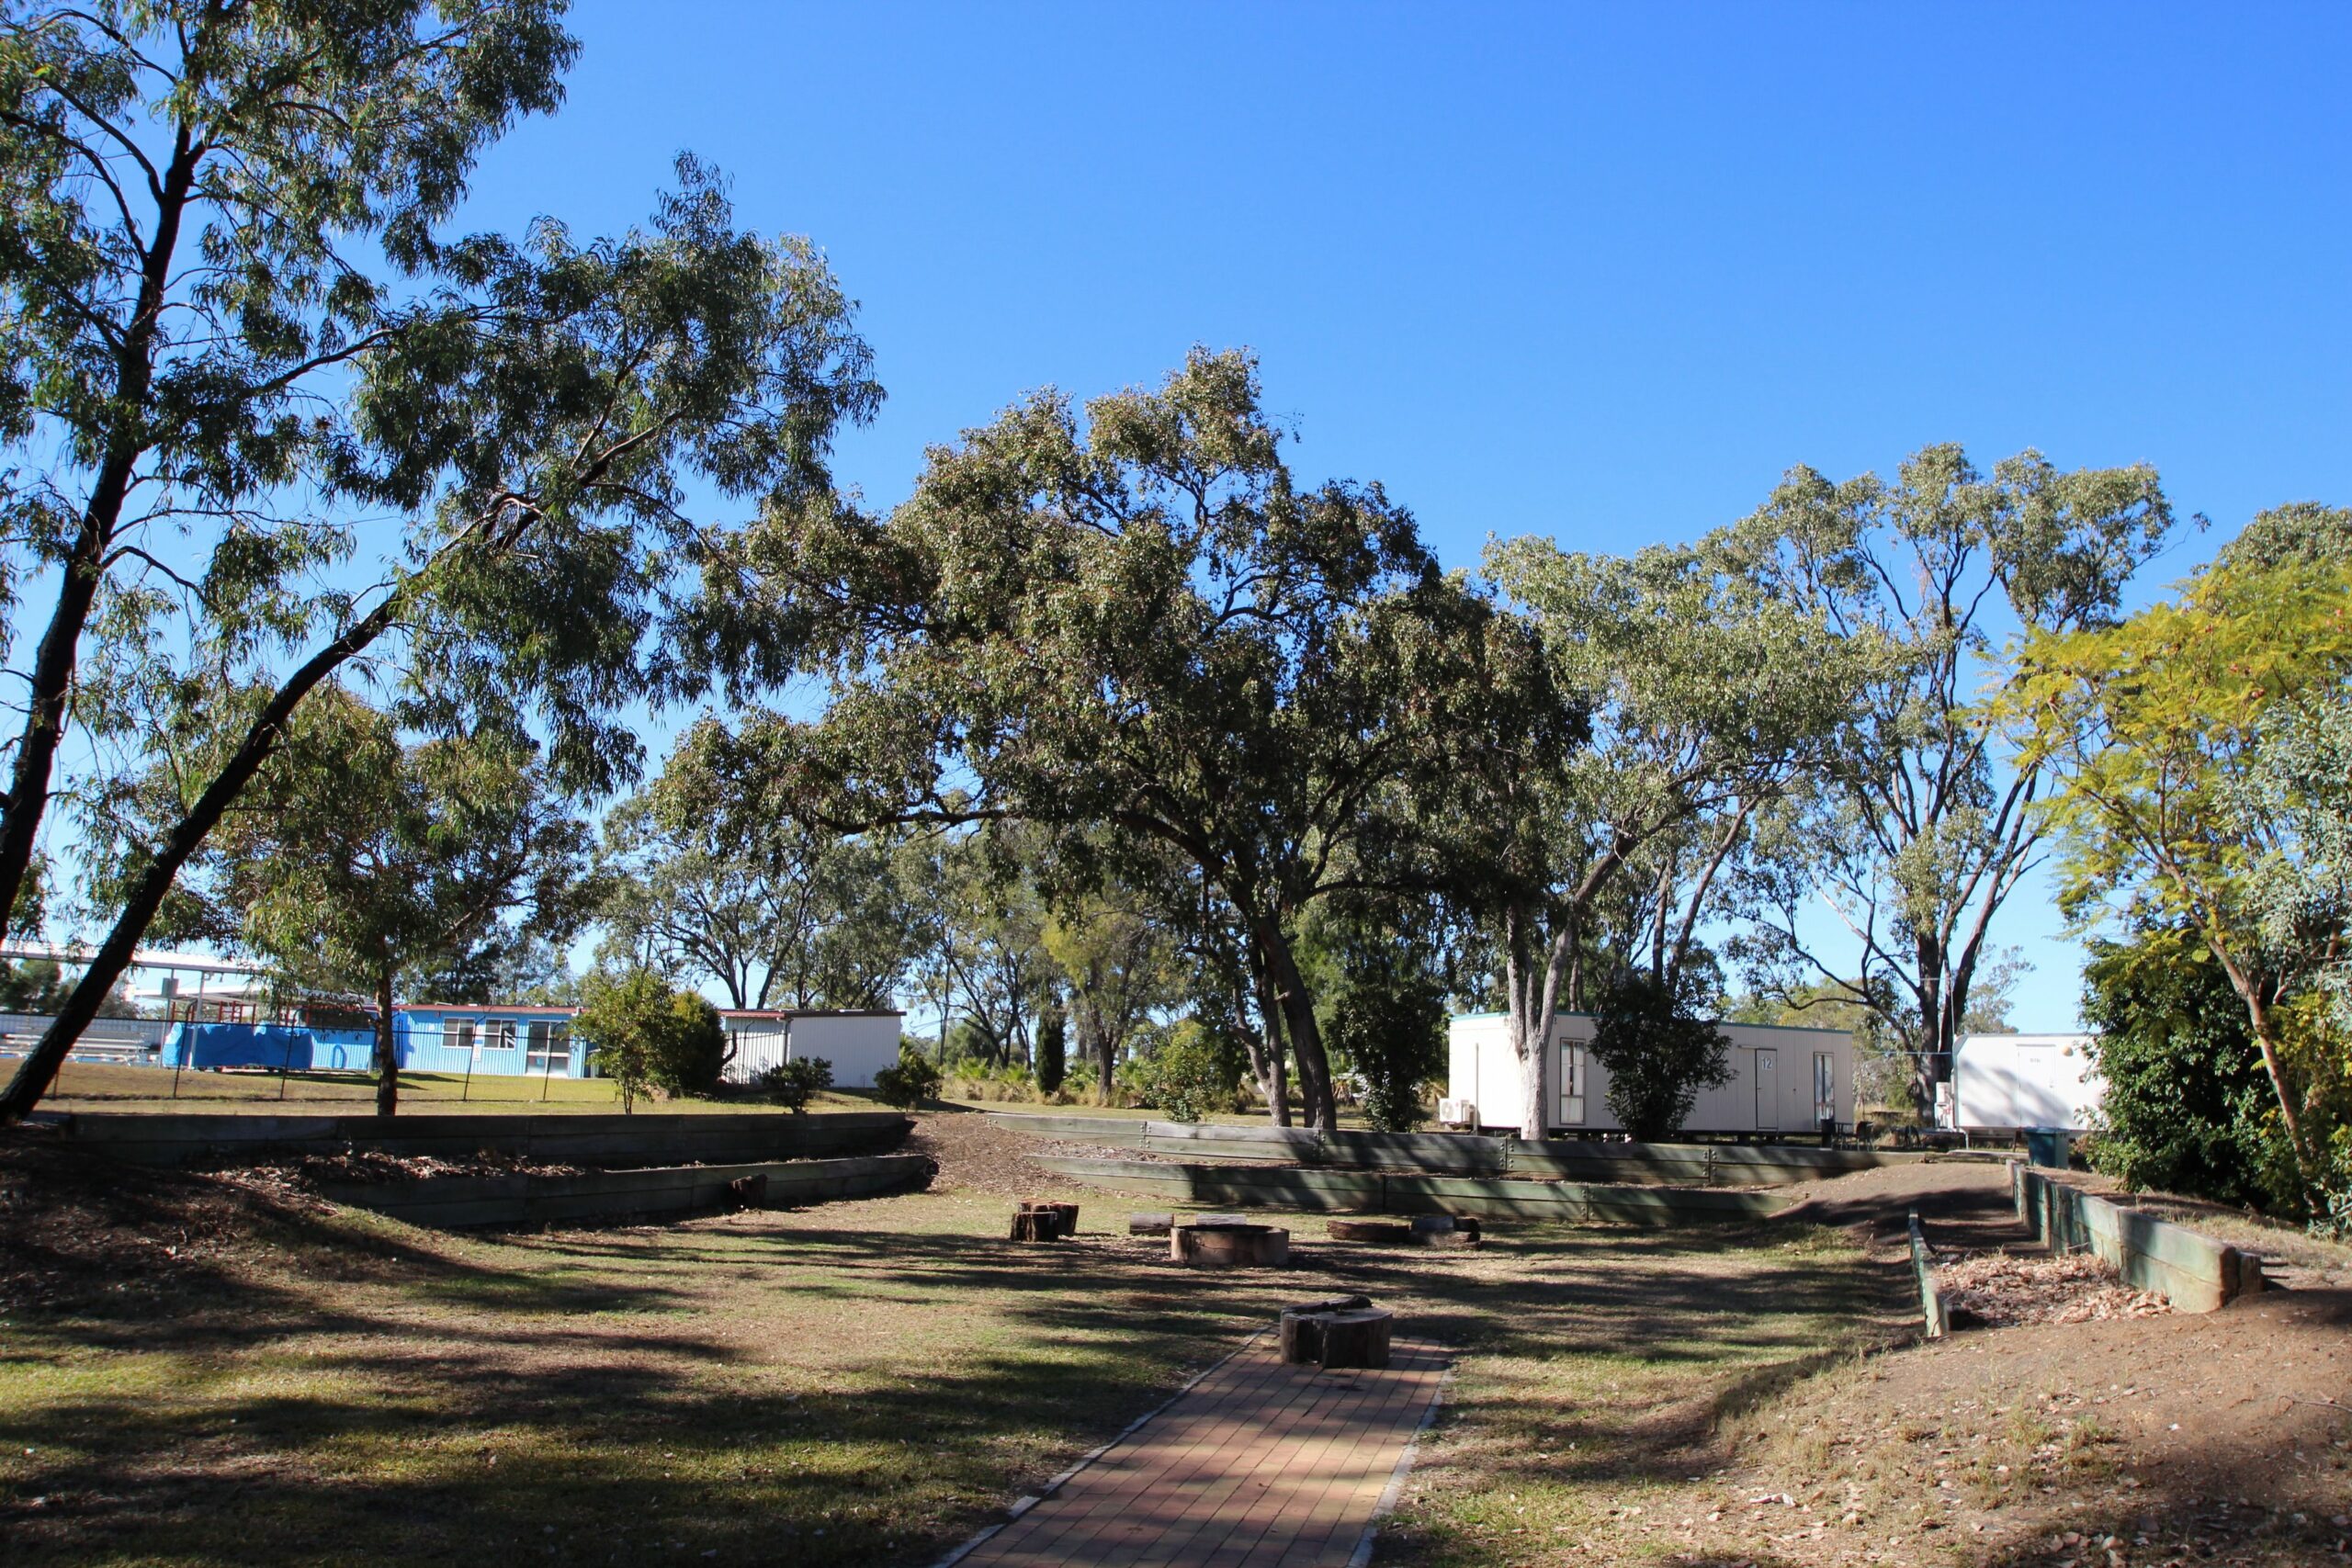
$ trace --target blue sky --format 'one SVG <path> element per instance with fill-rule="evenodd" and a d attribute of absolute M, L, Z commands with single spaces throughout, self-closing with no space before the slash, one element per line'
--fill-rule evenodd
<path fill-rule="evenodd" d="M 1617 550 L 1697 535 L 1753 507 L 1786 466 L 1883 470 L 1926 442 L 1961 440 L 1984 462 L 2032 445 L 2064 466 L 2152 461 L 2180 507 L 2214 519 L 2149 573 L 2143 591 L 2188 570 L 2258 508 L 2298 497 L 2352 502 L 2352 120 L 2342 113 L 2352 6 L 1078 5 L 592 4 L 573 13 L 585 50 L 562 115 L 518 130 L 484 164 L 469 219 L 506 228 L 544 211 L 593 233 L 640 220 L 676 152 L 691 149 L 730 173 L 742 222 L 814 238 L 856 299 L 891 400 L 878 423 L 843 445 L 842 471 L 877 502 L 904 495 L 924 448 L 1046 383 L 1082 395 L 1157 378 L 1194 342 L 1258 350 L 1271 404 L 1296 422 L 1305 474 L 1384 480 L 1450 564 L 1471 565 L 1488 535 L 1550 534 L 1570 548 Z M 2032 897 L 2006 923 L 2037 964 L 2017 1014 L 2028 1029 L 2073 1021 L 2075 962 Z"/>

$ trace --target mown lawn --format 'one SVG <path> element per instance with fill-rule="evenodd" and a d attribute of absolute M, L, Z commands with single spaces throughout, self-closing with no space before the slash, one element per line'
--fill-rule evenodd
<path fill-rule="evenodd" d="M 68 1062 L 42 1107 L 53 1111 L 219 1111 L 254 1114 L 371 1114 L 375 1100 L 374 1080 L 363 1074 L 299 1071 L 285 1075 L 257 1070 L 178 1072 L 162 1067 Z M 621 1111 L 616 1087 L 610 1079 L 547 1077 L 405 1072 L 401 1075 L 401 1110 L 417 1114 Z M 639 1109 L 675 1112 L 785 1112 L 783 1108 L 748 1095 L 640 1101 Z M 869 1090 L 821 1092 L 810 1104 L 814 1110 L 881 1110 Z"/>
<path fill-rule="evenodd" d="M 1003 1243 L 1004 1200 L 949 1191 L 646 1228 L 493 1238 L 442 1236 L 348 1213 L 304 1219 L 200 1277 L 107 1287 L 63 1309 L 17 1310 L 0 1336 L 0 1523 L 11 1563 L 188 1564 L 428 1562 L 924 1563 L 1302 1294 L 1361 1288 L 1401 1311 L 1411 1332 L 1464 1352 L 1451 1405 L 1387 1558 L 1447 1563 L 1519 1561 L 1529 1532 L 1571 1527 L 1668 1477 L 1647 1473 L 1751 1391 L 1858 1336 L 1856 1259 L 1837 1234 L 1799 1228 L 1645 1234 L 1514 1226 L 1476 1256 L 1329 1245 L 1318 1220 L 1293 1219 L 1300 1265 L 1282 1274 L 1193 1275 L 1170 1268 L 1152 1245 L 1102 1233 L 1048 1249 Z M 1125 1200 L 1088 1199 L 1096 1233 L 1123 1223 Z M 1660 1408 L 1689 1427 L 1660 1433 Z"/>

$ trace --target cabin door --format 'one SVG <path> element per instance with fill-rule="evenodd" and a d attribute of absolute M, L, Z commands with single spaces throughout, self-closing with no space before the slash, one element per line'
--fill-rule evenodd
<path fill-rule="evenodd" d="M 1779 1104 L 1777 1084 L 1777 1053 L 1775 1048 L 1759 1048 L 1755 1051 L 1755 1125 L 1758 1131 L 1777 1131 L 1780 1127 Z"/>

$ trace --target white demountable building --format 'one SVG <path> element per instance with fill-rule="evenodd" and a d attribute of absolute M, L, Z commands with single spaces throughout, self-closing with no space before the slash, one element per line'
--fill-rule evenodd
<path fill-rule="evenodd" d="M 728 1082 L 751 1083 L 765 1069 L 793 1059 L 822 1058 L 831 1064 L 834 1087 L 848 1089 L 872 1088 L 877 1072 L 899 1061 L 903 1012 L 893 1010 L 852 1011 L 796 1010 L 721 1010 L 720 1017 L 733 1050 L 723 1074 Z"/>
<path fill-rule="evenodd" d="M 1962 1037 L 1956 1046 L 1947 1126 L 1963 1132 L 2004 1132 L 2045 1127 L 2087 1132 L 2094 1124 L 2103 1090 L 2090 1047 L 2093 1037 L 2086 1034 L 2012 1034 L 1973 1033 Z"/>
<path fill-rule="evenodd" d="M 1683 1130 L 1689 1134 L 1818 1135 L 1825 1121 L 1849 1132 L 1854 1122 L 1853 1036 L 1843 1031 L 1719 1022 L 1718 1029 L 1729 1039 L 1733 1077 L 1721 1088 L 1702 1090 Z M 1523 1068 L 1510 1043 L 1507 1018 L 1499 1013 L 1454 1017 L 1449 1025 L 1448 1121 L 1475 1127 L 1511 1129 L 1523 1125 Z M 1589 1014 L 1559 1014 L 1554 1020 L 1548 1076 L 1555 1100 L 1545 1126 L 1566 1136 L 1622 1130 L 1607 1106 L 1607 1073 L 1589 1056 L 1594 1024 Z"/>

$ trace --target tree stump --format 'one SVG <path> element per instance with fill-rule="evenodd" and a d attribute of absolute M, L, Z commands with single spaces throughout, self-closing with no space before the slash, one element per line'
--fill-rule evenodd
<path fill-rule="evenodd" d="M 1137 1213 L 1130 1214 L 1128 1224 L 1130 1235 L 1166 1235 L 1173 1227 L 1173 1216 L 1170 1213 Z"/>
<path fill-rule="evenodd" d="M 1388 1244 L 1403 1243 L 1411 1234 L 1407 1226 L 1399 1223 L 1385 1221 L 1335 1219 L 1328 1222 L 1328 1233 L 1332 1240 Z"/>
<path fill-rule="evenodd" d="M 1046 1242 L 1074 1235 L 1080 1208 L 1075 1204 L 1044 1201 L 1023 1202 L 1012 1220 L 1008 1239 L 1029 1242 Z"/>
<path fill-rule="evenodd" d="M 1287 1363 L 1314 1363 L 1321 1360 L 1324 1323 L 1336 1314 L 1370 1308 L 1370 1298 L 1359 1294 L 1340 1296 L 1283 1308 L 1279 1320 L 1279 1341 L 1281 1359 Z"/>
<path fill-rule="evenodd" d="M 763 1172 L 732 1179 L 728 1184 L 729 1200 L 732 1208 L 739 1210 L 764 1207 L 768 1183 L 767 1174 Z"/>
<path fill-rule="evenodd" d="M 1317 1320 L 1321 1325 L 1318 1363 L 1325 1370 L 1348 1369 L 1382 1369 L 1389 1366 L 1393 1314 L 1382 1309 L 1371 1308 L 1321 1315 Z"/>

